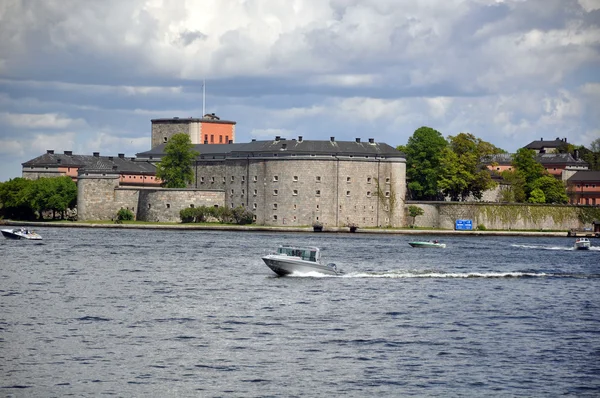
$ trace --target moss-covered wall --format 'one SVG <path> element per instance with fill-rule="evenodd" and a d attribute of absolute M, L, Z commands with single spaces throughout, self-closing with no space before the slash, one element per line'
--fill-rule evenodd
<path fill-rule="evenodd" d="M 411 202 L 405 206 L 414 205 L 421 207 L 424 211 L 424 215 L 416 217 L 415 226 L 448 229 L 454 229 L 455 221 L 459 219 L 472 219 L 474 228 L 481 225 L 487 229 L 510 230 L 568 230 L 573 228 L 577 229 L 591 226 L 594 220 L 600 220 L 600 208 L 591 206 L 554 205 L 514 204 L 480 203 L 430 202 L 419 203 Z M 411 218 L 407 216 L 407 223 L 410 224 Z"/>

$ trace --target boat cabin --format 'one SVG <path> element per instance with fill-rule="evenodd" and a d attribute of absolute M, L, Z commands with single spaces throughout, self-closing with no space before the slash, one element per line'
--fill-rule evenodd
<path fill-rule="evenodd" d="M 277 254 L 289 256 L 294 257 L 298 257 L 305 261 L 318 262 L 320 257 L 320 253 L 318 248 L 299 248 L 286 246 L 278 247 Z"/>

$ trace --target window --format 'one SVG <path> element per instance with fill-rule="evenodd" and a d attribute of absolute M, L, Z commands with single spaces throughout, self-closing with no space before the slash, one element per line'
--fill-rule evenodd
<path fill-rule="evenodd" d="M 385 192 L 385 197 L 389 197 L 390 196 L 390 192 L 388 191 Z"/>
<path fill-rule="evenodd" d="M 190 204 L 190 208 L 194 208 L 194 204 Z"/>
<path fill-rule="evenodd" d="M 245 176 L 242 176 L 241 179 L 242 183 L 245 182 Z"/>
<path fill-rule="evenodd" d="M 371 191 L 367 191 L 367 195 L 366 193 L 367 197 L 371 197 Z"/>
<path fill-rule="evenodd" d="M 297 196 L 298 194 L 298 190 L 294 189 L 296 190 L 293 190 L 293 196 Z"/>
<path fill-rule="evenodd" d="M 316 176 L 316 182 L 321 182 L 321 176 Z"/>
<path fill-rule="evenodd" d="M 225 137 L 225 143 L 229 143 L 229 137 L 227 134 Z"/>
<path fill-rule="evenodd" d="M 274 176 L 273 177 L 273 181 L 276 182 L 278 181 L 278 176 L 276 175 Z"/>
<path fill-rule="evenodd" d="M 318 211 L 320 206 L 318 203 L 316 206 L 316 210 Z"/>
<path fill-rule="evenodd" d="M 253 208 L 255 211 L 257 208 L 257 203 L 253 203 L 252 209 Z"/>
<path fill-rule="evenodd" d="M 294 211 L 295 210 L 297 209 L 297 205 L 295 203 L 293 206 Z"/>
<path fill-rule="evenodd" d="M 210 143 L 214 143 L 214 136 L 212 133 L 210 136 Z"/>
<path fill-rule="evenodd" d="M 222 143 L 223 137 L 222 135 L 219 135 L 219 143 Z"/>
<path fill-rule="evenodd" d="M 346 196 L 350 196 L 350 191 L 346 191 Z"/>
<path fill-rule="evenodd" d="M 273 215 L 273 221 L 277 221 L 277 215 Z"/>
<path fill-rule="evenodd" d="M 257 191 L 258 190 L 254 189 L 253 194 L 253 196 L 257 196 Z"/>
<path fill-rule="evenodd" d="M 167 203 L 166 206 L 167 210 L 168 209 L 171 207 L 170 203 Z"/>
<path fill-rule="evenodd" d="M 277 210 L 278 206 L 278 204 L 277 203 L 273 203 L 273 210 Z"/>
<path fill-rule="evenodd" d="M 208 134 L 205 134 L 205 139 L 204 140 L 207 144 L 208 142 Z"/>
<path fill-rule="evenodd" d="M 241 196 L 243 197 L 245 195 L 245 191 L 243 188 L 241 191 Z"/>
<path fill-rule="evenodd" d="M 348 176 L 346 179 L 346 182 L 349 183 L 351 182 L 351 177 Z"/>
<path fill-rule="evenodd" d="M 163 142 L 165 143 L 169 140 L 168 139 L 165 135 L 163 138 Z"/>
<path fill-rule="evenodd" d="M 234 176 L 231 176 L 231 182 L 234 182 Z"/>
<path fill-rule="evenodd" d="M 367 183 L 370 184 L 371 184 L 372 180 L 372 177 L 367 177 Z"/>
<path fill-rule="evenodd" d="M 293 181 L 296 182 L 298 181 L 298 176 L 293 176 Z"/>
<path fill-rule="evenodd" d="M 148 207 L 149 210 L 151 208 L 151 204 L 149 202 Z"/>
<path fill-rule="evenodd" d="M 235 195 L 234 194 L 234 189 L 231 189 L 231 196 Z"/>
<path fill-rule="evenodd" d="M 253 176 L 253 182 L 257 182 L 257 176 L 255 176 L 257 175 Z"/>
<path fill-rule="evenodd" d="M 321 195 L 321 191 L 320 190 L 316 190 L 316 196 L 320 196 Z"/>
<path fill-rule="evenodd" d="M 215 177 L 213 177 L 215 176 L 211 177 L 211 183 L 214 183 L 215 181 Z"/>
<path fill-rule="evenodd" d="M 200 177 L 200 182 L 203 183 L 204 183 L 204 177 Z"/>
<path fill-rule="evenodd" d="M 390 177 L 386 177 L 385 181 L 387 185 L 388 184 L 390 183 Z"/>
<path fill-rule="evenodd" d="M 273 195 L 276 196 L 278 195 L 278 191 L 276 188 L 273 192 Z"/>

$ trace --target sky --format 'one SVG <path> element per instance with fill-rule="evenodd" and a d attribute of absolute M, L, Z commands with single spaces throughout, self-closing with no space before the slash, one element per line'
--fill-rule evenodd
<path fill-rule="evenodd" d="M 0 182 L 21 176 L 21 164 L 52 149 L 59 153 L 68 149 L 77 154 L 131 155 L 151 149 L 151 118 L 202 117 L 203 111 L 236 122 L 236 142 L 303 136 L 307 140 L 349 140 L 371 138 L 394 146 L 405 145 L 418 127 L 430 126 L 446 137 L 468 132 L 511 153 L 535 140 L 565 138 L 570 143 L 587 146 L 600 136 L 600 0 L 115 0 L 1 0 L 0 5 Z"/>

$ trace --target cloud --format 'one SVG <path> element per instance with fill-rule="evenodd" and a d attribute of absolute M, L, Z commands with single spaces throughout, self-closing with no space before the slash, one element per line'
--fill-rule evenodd
<path fill-rule="evenodd" d="M 32 129 L 38 129 L 42 128 L 49 129 L 63 129 L 69 127 L 82 127 L 86 125 L 85 121 L 81 119 L 73 119 L 61 116 L 57 114 L 14 114 L 5 112 L 0 114 L 0 123 L 5 123 L 13 127 Z"/>

